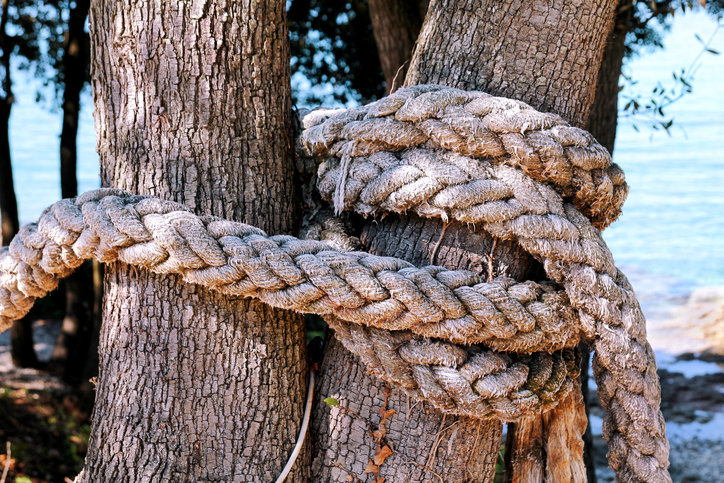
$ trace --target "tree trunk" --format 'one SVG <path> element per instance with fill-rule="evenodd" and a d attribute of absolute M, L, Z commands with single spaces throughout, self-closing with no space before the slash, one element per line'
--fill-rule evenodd
<path fill-rule="evenodd" d="M 9 141 L 9 120 L 12 104 L 12 94 L 0 100 L 0 207 L 2 211 L 2 246 L 7 246 L 19 229 L 19 224 L 16 197 L 14 189 Z M 14 321 L 10 331 L 11 343 L 11 359 L 14 366 L 24 368 L 39 368 L 39 362 L 35 351 L 32 330 L 32 320 L 28 314 L 22 318 Z M 6 92 L 8 92 L 10 82 L 8 78 L 4 83 Z M 5 71 L 6 78 L 10 75 L 9 70 Z M 6 65 L 3 59 L 3 65 L 9 66 L 9 58 Z"/>
<path fill-rule="evenodd" d="M 595 98 L 585 128 L 613 155 L 617 128 L 619 83 L 626 48 L 625 43 L 627 33 L 630 27 L 633 13 L 633 0 L 621 0 L 618 5 L 616 14 L 610 30 L 598 75 Z M 584 401 L 586 405 L 586 415 L 590 420 L 589 402 L 590 398 L 588 386 L 590 362 L 590 350 L 582 342 L 581 347 L 582 358 L 581 371 L 581 383 Z M 594 455 L 593 438 L 589 424 L 584 436 L 587 477 L 589 483 L 596 483 L 597 479 L 594 464 Z"/>
<path fill-rule="evenodd" d="M 609 35 L 598 75 L 595 98 L 590 115 L 586 124 L 586 128 L 611 154 L 613 153 L 617 128 L 619 83 L 623 61 L 626 49 L 625 45 L 626 35 L 630 27 L 633 13 L 633 0 L 621 0 Z"/>
<path fill-rule="evenodd" d="M 80 101 L 80 95 L 87 77 L 88 34 L 84 31 L 90 5 L 90 0 L 78 0 L 70 11 L 70 16 L 68 24 L 68 35 L 63 54 L 63 79 L 64 83 L 63 120 L 60 141 L 61 183 L 62 198 L 71 198 L 77 196 L 77 138 Z"/>
<path fill-rule="evenodd" d="M 92 70 L 102 184 L 183 203 L 196 211 L 252 224 L 272 233 L 295 233 L 298 221 L 291 139 L 291 92 L 289 74 L 289 52 L 284 2 L 230 2 L 122 1 L 94 2 L 91 8 Z M 100 336 L 100 372 L 86 468 L 77 481 L 274 482 L 287 461 L 301 425 L 308 373 L 303 318 L 249 299 L 235 300 L 196 286 L 181 284 L 178 277 L 155 275 L 117 262 L 106 267 L 103 329 Z M 303 451 L 287 481 L 307 481 L 308 455 Z"/>
<path fill-rule="evenodd" d="M 19 224 L 17 204 L 14 187 L 9 138 L 9 122 L 13 101 L 10 61 L 13 47 L 11 38 L 6 32 L 8 20 L 10 0 L 3 0 L 0 18 L 0 46 L 2 53 L 0 60 L 4 74 L 2 81 L 2 93 L 0 97 L 0 206 L 1 246 L 7 246 L 19 229 Z M 16 367 L 35 368 L 40 366 L 34 347 L 32 328 L 32 320 L 26 316 L 21 319 L 14 321 L 11 330 L 11 361 Z"/>
<path fill-rule="evenodd" d="M 410 58 L 421 27 L 424 16 L 421 12 L 422 8 L 417 0 L 368 0 L 370 16 L 376 45 L 386 83 L 386 94 L 390 93 L 401 86 L 405 78 Z"/>
<path fill-rule="evenodd" d="M 11 111 L 12 98 L 4 97 L 0 99 L 0 203 L 2 234 L 1 246 L 7 246 L 19 229 L 18 212 L 13 179 L 11 157 L 9 142 L 9 119 Z"/>
<path fill-rule="evenodd" d="M 583 126 L 593 100 L 596 77 L 616 0 L 602 2 L 580 1 L 571 3 L 468 0 L 440 0 L 431 2 L 405 82 L 405 86 L 433 83 L 520 99 L 538 109 L 559 114 L 575 125 Z M 492 481 L 502 428 L 499 422 L 485 422 L 485 431 L 479 431 L 479 421 L 445 416 L 421 403 L 408 412 L 406 397 L 398 389 L 392 389 L 386 407 L 397 410 L 387 428 L 386 438 L 397 452 L 380 467 L 379 477 L 388 477 L 387 482 L 416 481 Z M 445 226 L 441 220 L 390 215 L 365 224 L 361 237 L 369 252 L 403 258 L 419 266 L 433 263 L 453 269 L 463 268 L 489 276 L 504 274 L 518 280 L 543 280 L 543 268 L 515 243 L 498 240 L 481 230 L 454 223 Z M 339 475 L 365 467 L 372 454 L 371 436 L 365 435 L 363 423 L 352 424 L 349 411 L 328 409 L 320 400 L 332 395 L 374 425 L 380 423 L 379 410 L 385 403 L 385 384 L 364 374 L 363 366 L 338 344 L 330 344 L 324 360 L 312 431 L 315 437 L 313 472 L 317 481 L 333 481 Z M 576 396 L 572 405 L 566 405 L 552 417 L 532 423 L 541 427 L 544 434 L 555 436 L 548 444 L 570 444 L 570 435 L 565 429 L 575 427 L 578 432 L 575 447 L 580 448 L 583 406 Z M 541 461 L 541 471 L 554 481 L 580 481 L 580 471 L 571 472 L 559 465 Z M 580 469 L 581 454 L 576 450 L 575 466 Z"/>
<path fill-rule="evenodd" d="M 80 94 L 87 79 L 88 45 L 88 35 L 85 31 L 85 24 L 90 6 L 90 0 L 79 0 L 71 9 L 63 57 L 63 76 L 64 86 L 63 119 L 60 140 L 60 174 L 62 198 L 71 198 L 77 196 L 77 138 L 80 101 Z M 81 384 L 88 354 L 97 351 L 97 346 L 92 345 L 93 319 L 93 263 L 87 260 L 82 267 L 65 279 L 66 303 L 66 311 L 62 326 L 51 357 L 50 369 L 61 375 L 65 381 L 74 386 Z"/>

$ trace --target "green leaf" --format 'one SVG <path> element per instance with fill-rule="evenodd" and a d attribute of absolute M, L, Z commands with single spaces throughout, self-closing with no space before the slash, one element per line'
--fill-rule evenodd
<path fill-rule="evenodd" d="M 697 34 L 695 32 L 695 37 L 700 43 L 704 44 L 704 42 L 702 38 Z"/>
<path fill-rule="evenodd" d="M 339 401 L 336 399 L 332 397 L 327 397 L 329 398 L 324 399 L 325 404 L 326 403 L 331 407 L 339 406 Z"/>
<path fill-rule="evenodd" d="M 29 478 L 23 476 L 15 478 L 15 483 L 32 483 L 32 482 Z"/>
<path fill-rule="evenodd" d="M 718 55 L 721 53 L 717 51 L 717 50 L 709 48 L 707 48 L 706 51 L 714 55 Z"/>

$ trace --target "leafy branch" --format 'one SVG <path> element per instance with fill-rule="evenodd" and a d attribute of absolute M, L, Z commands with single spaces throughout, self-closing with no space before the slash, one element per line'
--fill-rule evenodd
<path fill-rule="evenodd" d="M 687 69 L 682 68 L 680 72 L 672 72 L 673 84 L 667 87 L 660 82 L 653 88 L 649 96 L 645 98 L 639 93 L 630 95 L 622 94 L 621 96 L 626 102 L 624 106 L 619 112 L 619 119 L 631 119 L 633 127 L 638 133 L 639 129 L 635 121 L 649 124 L 653 130 L 662 130 L 671 135 L 670 129 L 674 123 L 674 118 L 666 116 L 665 109 L 693 92 L 693 82 L 695 73 L 701 66 L 700 60 L 704 54 L 719 55 L 721 53 L 710 47 L 718 32 L 724 25 L 719 22 L 706 43 L 698 34 L 694 34 L 702 47 Z M 624 85 L 618 90 L 623 91 L 626 87 L 630 89 L 639 82 L 623 73 Z"/>

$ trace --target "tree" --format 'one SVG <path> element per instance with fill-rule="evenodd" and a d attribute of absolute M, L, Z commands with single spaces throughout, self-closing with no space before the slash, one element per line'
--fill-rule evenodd
<path fill-rule="evenodd" d="M 584 123 L 593 100 L 596 75 L 615 2 L 608 2 L 595 8 L 588 4 L 573 11 L 573 5 L 545 6 L 541 3 L 512 5 L 504 2 L 462 1 L 432 2 L 404 84 L 435 83 L 466 89 L 475 89 L 522 100 L 541 110 L 558 113 L 576 126 Z M 407 461 L 432 462 L 432 469 L 446 481 L 488 481 L 499 448 L 502 426 L 498 423 L 488 423 L 481 427 L 472 421 L 447 417 L 443 423 L 440 414 L 408 413 L 405 396 L 395 390 L 388 397 L 383 385 L 364 373 L 363 366 L 349 364 L 344 349 L 334 342 L 327 352 L 320 376 L 322 383 L 318 398 L 339 394 L 356 403 L 356 413 L 376 415 L 382 406 L 398 410 L 404 422 L 386 434 L 400 456 L 382 467 L 379 475 L 393 481 L 436 481 L 434 474 Z M 486 273 L 488 265 L 484 255 L 492 254 L 496 275 L 507 265 L 507 275 L 517 279 L 539 279 L 541 267 L 515 244 L 494 239 L 481 230 L 473 231 L 461 224 L 452 223 L 446 227 L 441 221 L 420 219 L 413 216 L 389 216 L 364 225 L 361 238 L 370 252 L 403 258 L 417 265 L 429 264 L 438 240 L 442 240 L 434 263 L 451 268 L 461 268 Z M 326 414 L 323 405 L 318 405 L 313 424 L 315 458 L 325 458 L 318 473 L 313 465 L 313 474 L 320 482 L 336 478 L 335 462 L 351 469 L 363 465 L 374 451 L 374 441 L 359 442 L 359 427 L 346 423 L 344 412 L 335 418 Z M 530 440 L 519 438 L 518 447 L 509 449 L 518 456 L 512 463 L 514 474 L 519 475 L 528 470 L 555 474 L 555 465 L 530 469 L 524 461 L 542 461 L 541 446 Z M 572 39 L 563 45 L 580 50 L 542 50 L 542 46 L 559 44 L 560 39 Z M 427 460 L 433 447 L 438 447 L 439 458 Z M 530 424 L 544 433 L 544 423 L 539 420 Z M 372 416 L 372 423 L 379 424 L 381 418 Z M 443 444 L 438 444 L 438 438 L 450 438 Z M 446 426 L 449 431 L 438 434 Z"/>
<path fill-rule="evenodd" d="M 341 102 L 373 100 L 383 95 L 385 91 L 384 82 L 371 25 L 367 3 L 363 0 L 354 0 L 350 2 L 341 2 L 333 0 L 293 0 L 288 11 L 288 22 L 290 33 L 293 72 L 303 74 L 311 82 L 312 86 L 325 86 L 331 88 L 331 97 Z M 316 104 L 326 101 L 326 96 L 321 97 L 313 92 L 296 93 L 300 100 L 309 104 Z"/>
<path fill-rule="evenodd" d="M 54 82 L 57 91 L 62 91 L 62 109 L 63 117 L 60 141 L 60 164 L 61 194 L 63 198 L 72 198 L 78 195 L 77 180 L 77 139 L 81 92 L 88 82 L 89 40 L 85 27 L 91 0 L 78 0 L 72 4 L 62 4 L 58 6 L 59 16 L 65 10 L 68 15 L 67 29 L 62 48 L 58 47 L 55 55 L 50 55 L 48 61 L 56 70 Z M 51 356 L 50 369 L 62 375 L 64 380 L 74 386 L 85 384 L 88 379 L 86 368 L 88 360 L 96 361 L 97 345 L 93 343 L 97 338 L 94 326 L 94 300 L 97 296 L 93 288 L 94 264 L 88 260 L 84 265 L 65 280 L 66 304 L 62 328 Z M 92 396 L 87 398 L 92 406 Z M 91 377 L 95 376 L 94 371 L 90 371 Z M 96 271 L 100 265 L 95 264 Z"/>
<path fill-rule="evenodd" d="M 91 4 L 91 67 L 102 184 L 183 203 L 198 212 L 250 223 L 274 234 L 296 232 L 299 211 L 294 182 L 288 40 L 284 2 L 201 2 L 187 5 L 172 1 L 117 1 Z M 249 300 L 235 300 L 180 282 L 177 277 L 155 275 L 118 263 L 107 266 L 103 325 L 100 342 L 100 366 L 92 433 L 85 469 L 78 481 L 270 481 L 280 473 L 300 428 L 307 377 L 302 317 Z M 307 468 L 303 457 L 288 481 L 303 481 Z"/>
<path fill-rule="evenodd" d="M 38 60 L 41 55 L 39 30 L 44 26 L 53 23 L 48 14 L 49 9 L 40 7 L 31 1 L 19 0 L 3 0 L 0 18 L 0 86 L 0 203 L 2 234 L 2 245 L 8 245 L 19 228 L 18 212 L 13 180 L 9 133 L 9 122 L 14 99 L 12 87 L 11 62 L 12 56 L 18 56 L 22 66 L 26 68 Z M 39 363 L 34 348 L 32 333 L 32 319 L 28 316 L 14 322 L 11 331 L 11 352 L 13 364 L 19 367 L 38 367 Z"/>
<path fill-rule="evenodd" d="M 2 37 L 2 109 L 0 113 L 0 170 L 2 181 L 0 187 L 0 203 L 2 207 L 3 239 L 6 245 L 19 227 L 11 164 L 8 125 L 13 101 L 11 67 L 11 58 L 15 56 L 19 67 L 40 77 L 46 86 L 52 83 L 57 94 L 62 92 L 64 113 L 60 147 L 62 196 L 66 198 L 77 195 L 76 166 L 76 144 L 80 92 L 87 81 L 88 42 L 85 27 L 89 1 L 81 0 L 72 3 L 65 0 L 44 1 L 30 0 L 7 0 L 3 2 L 0 33 Z M 62 373 L 68 382 L 78 383 L 83 369 L 92 327 L 93 292 L 83 288 L 92 285 L 91 263 L 66 280 L 67 314 L 62 332 L 53 354 L 51 368 Z M 18 367 L 40 367 L 33 347 L 32 326 L 33 314 L 14 323 L 11 337 L 13 362 Z M 63 28 L 66 16 L 69 26 L 66 36 Z M 37 100 L 43 99 L 38 91 Z"/>
<path fill-rule="evenodd" d="M 288 58 L 283 5 L 233 5 L 227 9 L 207 4 L 184 9 L 167 0 L 152 6 L 142 1 L 92 6 L 94 80 L 103 183 L 186 203 L 191 209 L 250 222 L 274 233 L 295 230 L 297 210 L 293 184 Z M 99 396 L 87 466 L 79 481 L 170 479 L 230 481 L 241 474 L 251 481 L 274 478 L 290 449 L 299 417 L 305 371 L 300 318 L 248 301 L 232 301 L 195 287 L 179 286 L 173 277 L 152 275 L 118 263 L 111 266 L 105 283 L 108 290 L 102 339 Z M 432 5 L 406 79 L 406 85 L 432 82 L 516 97 L 542 110 L 555 111 L 577 125 L 583 125 L 593 99 L 594 81 L 615 3 L 548 6 L 537 4 L 508 5 L 501 2 L 438 2 Z M 523 278 L 536 278 L 541 269 L 515 244 L 498 242 L 484 232 L 403 216 L 363 225 L 362 238 L 372 251 L 490 272 Z M 451 433 L 466 437 L 453 449 L 449 444 L 446 461 L 419 462 L 424 454 L 436 453 L 441 415 L 408 409 L 409 421 L 387 431 L 399 455 L 411 455 L 421 481 L 435 478 L 429 467 L 442 467 L 444 481 L 490 480 L 502 425 L 459 419 Z M 366 386 L 363 370 L 345 367 L 346 355 L 333 347 L 327 357 L 322 388 L 340 387 L 367 410 L 405 405 L 399 393 L 384 391 L 378 381 Z M 355 436 L 330 443 L 329 432 L 317 429 L 313 473 L 318 480 L 340 469 L 341 463 L 325 460 L 340 454 L 353 469 L 370 444 L 358 440 L 344 421 L 334 429 Z M 538 447 L 527 445 L 519 428 L 510 428 L 519 443 L 512 450 L 512 473 L 530 471 L 547 476 L 570 474 L 569 461 L 543 461 Z M 581 407 L 575 403 L 563 412 L 530 424 L 542 428 L 570 422 Z M 410 478 L 408 469 L 390 465 L 391 479 Z M 540 467 L 524 468 L 527 455 L 533 454 Z M 305 457 L 292 478 L 303 480 Z M 529 46 L 557 45 L 539 53 Z M 482 265 L 479 252 L 489 254 L 488 264 Z"/>

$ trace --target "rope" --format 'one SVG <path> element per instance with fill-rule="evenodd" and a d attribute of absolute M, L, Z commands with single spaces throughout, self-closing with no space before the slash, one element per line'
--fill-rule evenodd
<path fill-rule="evenodd" d="M 495 237 L 517 240 L 522 247 L 541 261 L 550 279 L 563 286 L 579 318 L 578 327 L 595 348 L 593 366 L 602 405 L 607 412 L 603 430 L 609 445 L 609 462 L 621 481 L 671 481 L 667 471 L 669 447 L 660 406 L 660 390 L 653 351 L 646 340 L 645 319 L 627 278 L 615 267 L 612 255 L 598 232 L 616 219 L 628 192 L 621 169 L 611 162 L 609 154 L 585 131 L 568 125 L 558 116 L 541 113 L 518 101 L 438 86 L 417 86 L 399 91 L 375 103 L 335 114 L 325 111 L 305 117 L 302 141 L 309 153 L 326 159 L 319 166 L 317 187 L 326 200 L 334 198 L 336 210 L 347 209 L 366 215 L 389 211 L 414 211 L 419 215 L 479 224 Z M 344 153 L 346 175 L 340 178 L 338 153 Z"/>
<path fill-rule="evenodd" d="M 618 269 L 597 230 L 613 222 L 627 193 L 622 173 L 586 132 L 568 126 L 558 117 L 539 113 L 519 102 L 431 85 L 401 90 L 373 105 L 341 112 L 315 111 L 306 117 L 303 141 L 310 152 L 327 158 L 320 166 L 318 187 L 325 199 L 336 198 L 338 208 L 353 209 L 363 214 L 412 209 L 419 214 L 479 223 L 494 236 L 514 239 L 543 262 L 548 276 L 565 291 L 549 283 L 517 282 L 502 277 L 485 284 L 476 274 L 433 266 L 417 268 L 402 260 L 356 252 L 355 240 L 343 234 L 343 227 L 326 220 L 327 228 L 307 228 L 307 237 L 332 239 L 332 243 L 268 235 L 257 228 L 213 217 L 197 217 L 183 205 L 113 189 L 90 191 L 73 200 L 61 200 L 44 211 L 37 223 L 24 226 L 8 247 L 0 249 L 0 332 L 8 327 L 86 258 L 139 265 L 157 273 L 177 273 L 185 280 L 230 295 L 254 297 L 275 307 L 326 316 L 347 348 L 360 355 L 370 371 L 450 413 L 509 421 L 550 409 L 570 391 L 579 372 L 573 350 L 581 333 L 595 344 L 594 368 L 600 399 L 607 413 L 604 425 L 611 465 L 622 481 L 668 481 L 668 452 L 653 353 L 645 338 L 645 321 L 628 281 Z"/>

